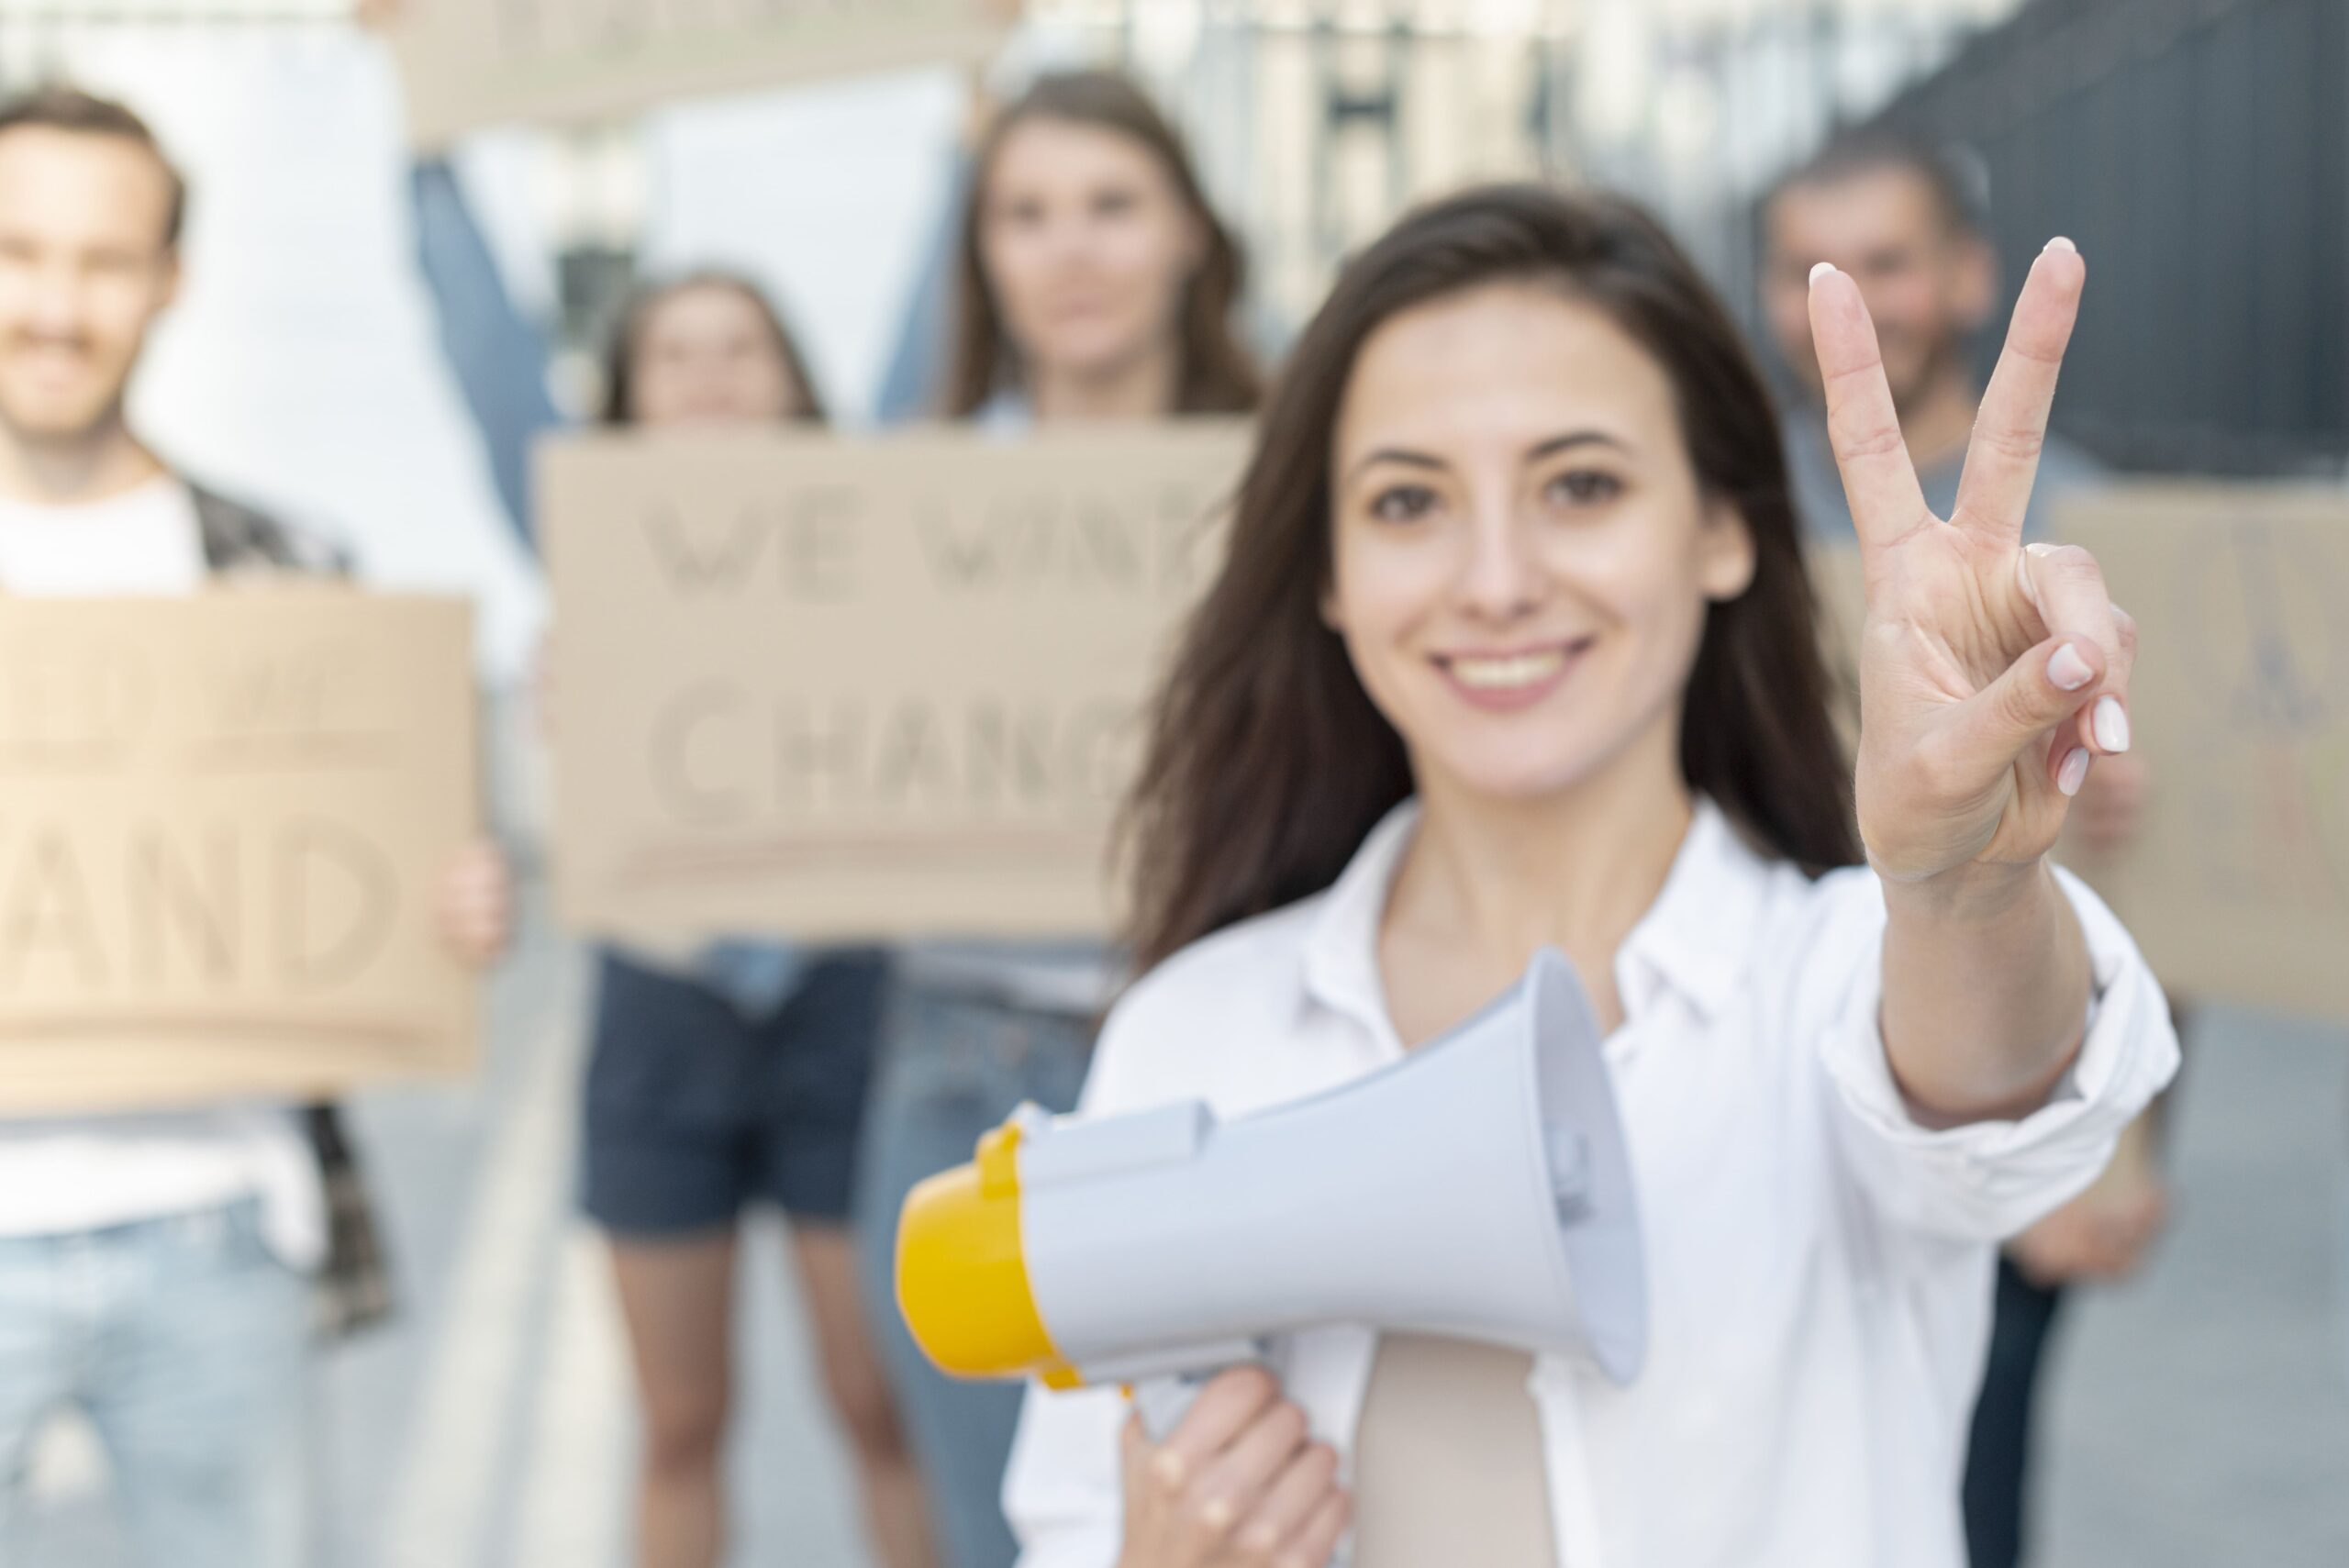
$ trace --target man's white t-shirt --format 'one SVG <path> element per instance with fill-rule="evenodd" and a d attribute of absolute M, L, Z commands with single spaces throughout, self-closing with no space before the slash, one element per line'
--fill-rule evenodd
<path fill-rule="evenodd" d="M 265 1230 L 274 1251 L 297 1268 L 314 1266 L 325 1250 L 324 1206 L 315 1160 L 286 1107 L 239 1105 L 185 1112 L 0 1120 L 0 1238 L 66 1234 L 217 1207 L 253 1195 L 263 1200 Z M 183 482 L 164 476 L 102 502 L 57 507 L 0 499 L 0 594 L 61 597 L 119 597 L 187 594 L 201 586 L 206 569 L 194 496 Z"/>

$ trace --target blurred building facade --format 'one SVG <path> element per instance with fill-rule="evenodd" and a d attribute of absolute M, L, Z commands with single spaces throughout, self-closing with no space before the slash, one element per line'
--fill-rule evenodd
<path fill-rule="evenodd" d="M 2118 466 L 2147 471 L 2339 477 L 2349 465 L 2349 6 L 2339 0 L 2036 0 L 2004 25 L 1973 39 L 1943 68 L 1902 93 L 1879 117 L 1885 123 L 1972 150 L 1987 175 L 1991 222 L 2007 274 L 2018 278 L 2048 234 L 2068 233 L 2089 257 L 2093 280 L 2065 377 L 2056 422 Z"/>
<path fill-rule="evenodd" d="M 1247 238 L 1254 264 L 1253 333 L 1275 354 L 1314 306 L 1339 261 L 1414 201 L 1477 178 L 1540 176 L 1597 183 L 1631 192 L 1659 210 L 1740 310 L 1752 310 L 1755 200 L 1839 126 L 1884 122 L 1961 150 L 1987 176 L 1992 220 L 2011 278 L 2049 232 L 2072 233 L 2098 268 L 2059 416 L 2068 432 L 2121 466 L 2153 470 L 2337 475 L 2349 462 L 2349 4 L 2321 0 L 1028 0 L 1026 38 L 984 85 L 1012 92 L 1024 70 L 1085 60 L 1123 65 L 1148 82 L 1186 126 L 1210 188 Z M 674 122 L 723 117 L 697 114 L 529 137 L 527 181 L 529 215 L 507 225 L 544 248 L 537 276 L 521 279 L 580 369 L 635 273 L 713 232 L 694 209 L 718 189 L 738 205 L 752 187 L 711 180 L 682 159 L 709 138 Z M 0 84 L 72 68 L 98 38 L 169 48 L 175 39 L 224 32 L 321 38 L 345 31 L 354 0 L 0 0 Z M 745 112 L 728 124 L 727 150 L 756 163 L 763 137 L 783 172 L 799 119 Z M 834 346 L 821 319 L 812 334 L 829 382 L 866 380 L 877 320 Z M 920 134 L 951 141 L 956 83 L 933 72 Z M 896 213 L 885 246 L 907 251 L 934 241 L 934 220 Z M 946 200 L 951 148 L 904 207 Z M 874 83 L 776 95 L 886 98 L 898 88 Z M 911 280 L 905 258 L 843 270 Z M 805 293 L 808 275 L 782 268 L 785 293 Z"/>

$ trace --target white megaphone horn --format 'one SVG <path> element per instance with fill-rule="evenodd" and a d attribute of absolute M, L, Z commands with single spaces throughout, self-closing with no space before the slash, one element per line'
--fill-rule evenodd
<path fill-rule="evenodd" d="M 945 1372 L 965 1377 L 1039 1377 L 1053 1387 L 1132 1384 L 1152 1428 L 1162 1434 L 1189 1401 L 1184 1390 L 1222 1367 L 1267 1358 L 1272 1337 L 1320 1324 L 1349 1323 L 1582 1358 L 1620 1385 L 1636 1376 L 1645 1353 L 1646 1306 L 1642 1254 L 1627 1150 L 1596 1023 L 1570 963 L 1544 949 L 1516 987 L 1459 1027 L 1390 1067 L 1325 1094 L 1222 1122 L 1198 1101 L 1091 1120 L 1054 1120 L 1030 1106 L 981 1142 L 976 1162 L 923 1183 L 905 1206 L 896 1260 L 899 1306 L 921 1349 Z"/>

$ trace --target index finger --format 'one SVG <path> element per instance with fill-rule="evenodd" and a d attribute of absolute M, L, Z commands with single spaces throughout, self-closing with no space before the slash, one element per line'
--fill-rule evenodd
<path fill-rule="evenodd" d="M 1209 1382 L 1159 1449 L 1153 1462 L 1160 1479 L 1171 1486 L 1180 1486 L 1251 1425 L 1280 1396 L 1277 1382 L 1261 1367 L 1241 1367 L 1221 1373 Z"/>
<path fill-rule="evenodd" d="M 1825 396 L 1829 438 L 1841 472 L 1855 528 L 1864 549 L 1887 544 L 1932 517 L 1903 439 L 1872 321 L 1855 282 L 1823 261 L 1812 271 L 1808 306 Z"/>

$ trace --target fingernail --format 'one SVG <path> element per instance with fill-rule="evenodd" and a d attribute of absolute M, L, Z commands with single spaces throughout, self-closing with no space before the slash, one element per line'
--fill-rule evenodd
<path fill-rule="evenodd" d="M 2050 660 L 2047 669 L 2048 679 L 2057 689 L 2068 692 L 2079 690 L 2095 677 L 2093 669 L 2077 651 L 2074 644 L 2067 642 L 2061 646 Z"/>
<path fill-rule="evenodd" d="M 1809 275 L 1809 280 L 1811 284 L 1815 285 L 1822 276 L 1832 274 L 1837 270 L 1831 261 L 1821 261 L 1814 265 Z"/>
<path fill-rule="evenodd" d="M 2089 770 L 2092 755 L 2086 748 L 2075 748 L 2067 756 L 2060 767 L 2056 782 L 2060 792 L 2067 797 L 2076 795 L 2081 787 Z"/>
<path fill-rule="evenodd" d="M 2126 752 L 2130 744 L 2130 728 L 2125 711 L 2116 696 L 2108 695 L 2099 698 L 2093 708 L 2092 730 L 2098 744 L 2109 753 Z"/>
<path fill-rule="evenodd" d="M 2045 252 L 2070 252 L 2076 253 L 2076 247 L 2069 238 L 2058 236 L 2050 239 L 2044 248 Z"/>
<path fill-rule="evenodd" d="M 1185 1464 L 1180 1455 L 1171 1450 L 1163 1450 L 1152 1459 L 1152 1471 L 1162 1484 L 1170 1489 L 1180 1488 L 1185 1476 Z"/>
<path fill-rule="evenodd" d="M 1220 1531 L 1226 1529 L 1233 1522 L 1234 1515 L 1231 1505 L 1224 1499 L 1218 1498 L 1210 1500 L 1203 1506 L 1200 1516 L 1203 1523 L 1211 1530 Z"/>

